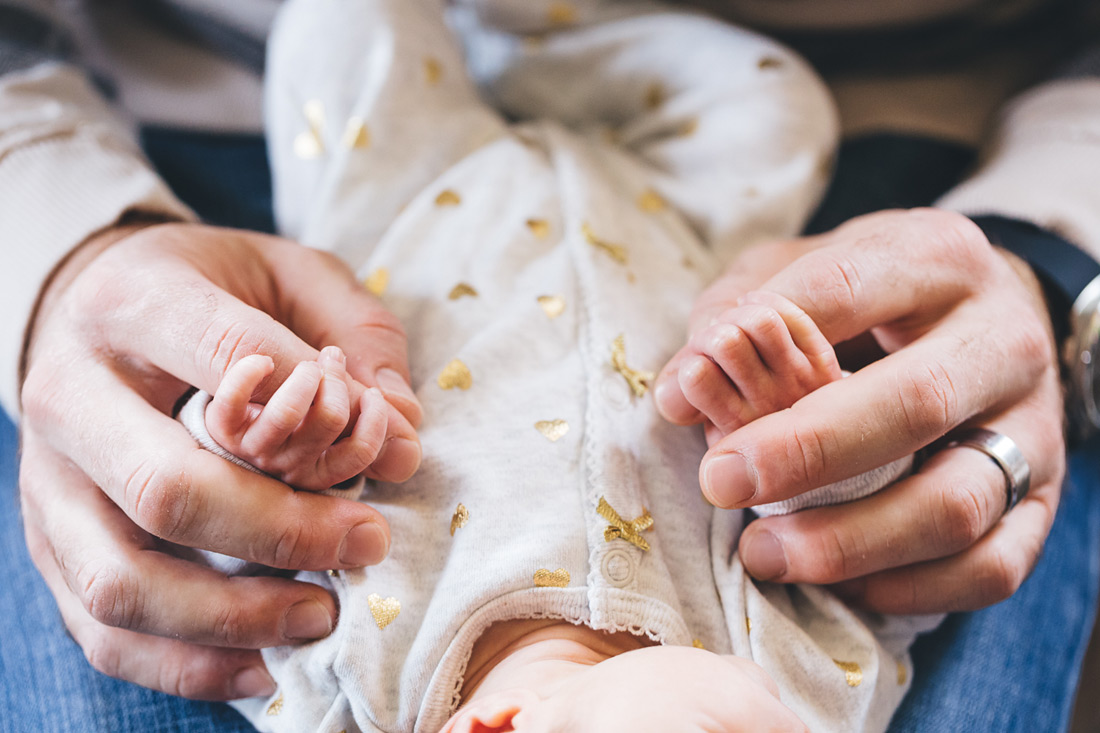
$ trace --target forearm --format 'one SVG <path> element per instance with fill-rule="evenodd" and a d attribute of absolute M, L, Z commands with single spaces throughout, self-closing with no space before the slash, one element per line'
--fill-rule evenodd
<path fill-rule="evenodd" d="M 43 286 L 57 266 L 73 248 L 119 221 L 127 212 L 141 212 L 164 219 L 188 219 L 194 216 L 174 197 L 143 158 L 131 132 L 111 111 L 81 70 L 66 63 L 69 48 L 64 29 L 54 25 L 48 2 L 33 13 L 12 11 L 0 3 L 0 9 L 11 21 L 0 34 L 0 217 L 0 241 L 8 242 L 6 267 L 0 269 L 0 304 L 6 316 L 0 324 L 0 404 L 14 415 L 17 408 L 17 369 L 25 341 L 27 325 Z"/>

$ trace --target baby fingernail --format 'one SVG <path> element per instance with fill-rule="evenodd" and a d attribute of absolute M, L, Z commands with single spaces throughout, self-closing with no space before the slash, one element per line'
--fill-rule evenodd
<path fill-rule="evenodd" d="M 343 364 L 347 361 L 343 351 L 339 347 L 333 346 L 326 346 L 320 353 L 320 360 L 323 362 L 333 362 L 339 364 Z"/>
<path fill-rule="evenodd" d="M 398 397 L 411 402 L 419 408 L 419 403 L 414 392 L 402 375 L 391 369 L 381 369 L 376 374 L 378 385 L 384 393 Z"/>
<path fill-rule="evenodd" d="M 298 603 L 290 607 L 284 616 L 284 636 L 289 639 L 303 640 L 320 638 L 328 635 L 332 629 L 332 619 L 330 613 L 322 604 L 315 600 L 307 600 Z"/>
<path fill-rule="evenodd" d="M 742 561 L 749 573 L 756 579 L 765 581 L 777 578 L 784 574 L 787 566 L 784 550 L 778 538 L 772 533 L 768 531 L 760 531 L 752 534 L 747 540 L 741 554 Z"/>
<path fill-rule="evenodd" d="M 728 453 L 708 460 L 705 465 L 703 479 L 703 492 L 714 505 L 724 508 L 733 508 L 744 504 L 753 498 L 757 491 L 755 474 L 744 457 L 736 453 Z"/>
<path fill-rule="evenodd" d="M 273 679 L 263 666 L 256 666 L 242 669 L 234 676 L 232 684 L 233 698 L 243 698 L 259 696 L 269 696 L 275 693 L 276 687 Z"/>
<path fill-rule="evenodd" d="M 372 467 L 377 474 L 386 480 L 399 483 L 411 477 L 419 467 L 422 454 L 421 446 L 415 441 L 403 438 L 389 438 L 384 444 Z"/>
<path fill-rule="evenodd" d="M 389 542 L 388 534 L 383 527 L 373 522 L 364 522 L 353 527 L 346 535 L 340 550 L 339 560 L 342 564 L 355 567 L 360 567 L 377 564 L 383 560 L 388 552 Z"/>

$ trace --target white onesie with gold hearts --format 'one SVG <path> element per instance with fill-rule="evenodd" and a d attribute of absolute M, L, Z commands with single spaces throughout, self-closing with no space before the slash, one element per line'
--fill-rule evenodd
<path fill-rule="evenodd" d="M 360 497 L 382 512 L 393 530 L 390 557 L 376 568 L 308 577 L 333 588 L 341 611 L 334 634 L 315 643 L 264 652 L 279 689 L 274 698 L 237 703 L 257 728 L 276 731 L 437 731 L 453 711 L 472 644 L 496 620 L 549 617 L 752 658 L 773 676 L 789 706 L 814 730 L 883 730 L 907 688 L 908 652 L 917 624 L 861 616 L 818 587 L 757 584 L 745 575 L 735 553 L 744 514 L 713 509 L 701 496 L 696 473 L 705 448 L 701 431 L 663 422 L 645 393 L 652 373 L 683 343 L 691 303 L 724 260 L 756 239 L 796 234 L 823 191 L 838 130 L 825 88 L 801 60 L 772 41 L 708 18 L 637 3 L 571 3 L 530 0 L 459 2 L 446 17 L 442 0 L 289 0 L 270 41 L 267 107 L 278 219 L 284 234 L 345 258 L 407 327 L 413 385 L 424 408 L 422 469 L 405 485 L 371 484 Z M 895 478 L 901 466 L 853 482 L 852 492 L 874 490 Z"/>

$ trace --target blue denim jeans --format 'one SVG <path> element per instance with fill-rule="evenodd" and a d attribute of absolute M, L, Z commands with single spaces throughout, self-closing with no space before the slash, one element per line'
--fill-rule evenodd
<path fill-rule="evenodd" d="M 891 731 L 1055 731 L 1067 726 L 1079 669 L 1095 615 L 1100 574 L 1100 441 L 1094 441 L 1072 457 L 1070 477 L 1045 551 L 1034 572 L 1012 599 L 980 612 L 952 615 L 939 630 L 920 639 L 914 650 L 914 685 L 891 727 Z M 62 624 L 54 602 L 26 553 L 19 517 L 17 491 L 17 435 L 11 423 L 0 412 L 0 733 L 42 731 L 135 733 L 152 731 L 190 733 L 247 731 L 251 728 L 227 706 L 182 700 L 105 677 L 91 669 Z M 145 138 L 147 152 L 180 194 L 211 222 L 271 229 L 269 182 L 261 140 L 152 131 Z"/>

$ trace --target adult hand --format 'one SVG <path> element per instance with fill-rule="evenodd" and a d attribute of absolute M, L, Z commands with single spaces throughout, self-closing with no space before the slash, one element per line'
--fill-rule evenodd
<path fill-rule="evenodd" d="M 926 613 L 979 608 L 1011 596 L 1034 566 L 1054 518 L 1065 468 L 1061 392 L 1049 321 L 1036 280 L 1025 267 L 994 249 L 975 224 L 959 214 L 928 209 L 882 212 L 857 218 L 827 234 L 765 244 L 745 252 L 697 302 L 691 329 L 696 332 L 754 288 L 781 294 L 806 311 L 833 345 L 871 336 L 886 354 L 846 378 L 821 387 L 787 409 L 759 419 L 724 436 L 709 426 L 710 448 L 701 465 L 700 480 L 707 499 L 721 507 L 746 507 L 781 500 L 859 473 L 921 449 L 958 426 L 983 426 L 1013 438 L 1031 464 L 1031 492 L 1007 515 L 1005 477 L 991 460 L 975 450 L 959 448 L 933 454 L 912 476 L 864 500 L 753 521 L 740 538 L 739 553 L 749 572 L 760 580 L 836 584 L 838 592 L 868 609 L 894 613 Z M 655 390 L 659 410 L 671 421 L 685 425 L 702 420 L 679 386 L 677 366 L 701 353 L 695 344 L 682 349 L 661 372 Z"/>
<path fill-rule="evenodd" d="M 380 387 L 387 399 L 387 439 L 370 472 L 377 478 L 399 482 L 414 473 L 421 455 L 414 428 L 421 412 L 407 381 L 405 338 L 401 326 L 335 258 L 274 237 L 189 224 L 114 229 L 84 245 L 62 266 L 45 292 L 33 325 L 24 379 L 20 488 L 29 550 L 57 601 L 66 625 L 97 670 L 186 698 L 223 699 L 270 693 L 274 686 L 256 649 L 321 637 L 331 632 L 337 610 L 324 588 L 282 578 L 225 576 L 191 560 L 197 547 L 280 568 L 319 570 L 377 564 L 386 555 L 390 531 L 379 513 L 362 504 L 300 491 L 240 468 L 199 448 L 170 413 L 190 384 L 212 392 L 229 366 L 256 351 L 273 357 L 276 372 L 261 400 L 301 361 L 316 359 L 319 347 L 334 343 L 346 352 L 348 372 L 363 385 Z"/>

